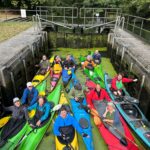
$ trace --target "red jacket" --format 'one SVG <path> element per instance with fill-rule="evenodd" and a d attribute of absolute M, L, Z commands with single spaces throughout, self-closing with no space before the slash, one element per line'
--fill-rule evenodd
<path fill-rule="evenodd" d="M 87 100 L 88 106 L 89 104 L 91 108 L 94 108 L 93 102 L 92 101 L 94 100 L 101 101 L 105 99 L 108 101 L 112 101 L 111 100 L 108 94 L 105 89 L 101 89 L 100 94 L 100 96 L 98 96 L 98 92 L 97 94 L 96 90 L 93 90 L 89 92 L 91 93 L 87 94 Z"/>
<path fill-rule="evenodd" d="M 114 90 L 118 90 L 116 85 L 117 79 L 117 77 L 115 77 L 114 79 L 113 77 L 111 84 L 111 88 Z M 133 82 L 133 79 L 126 78 L 122 78 L 122 83 L 126 83 Z"/>

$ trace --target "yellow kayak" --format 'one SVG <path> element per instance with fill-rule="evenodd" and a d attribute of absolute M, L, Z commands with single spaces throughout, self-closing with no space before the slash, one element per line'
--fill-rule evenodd
<path fill-rule="evenodd" d="M 38 74 L 34 76 L 33 80 L 32 81 L 33 86 L 36 87 L 38 85 L 50 75 L 50 71 L 51 70 L 47 71 L 45 75 Z M 52 56 L 49 60 L 50 64 L 52 64 L 54 60 L 54 56 Z"/>
<path fill-rule="evenodd" d="M 35 75 L 32 81 L 33 86 L 35 87 L 41 83 L 41 82 L 47 78 L 50 73 L 50 71 L 46 71 L 48 72 L 44 75 L 39 74 Z"/>
<path fill-rule="evenodd" d="M 66 146 L 67 145 L 65 145 L 61 143 L 60 142 L 56 136 L 55 137 L 56 150 L 64 150 Z M 68 145 L 71 145 L 72 146 L 74 150 L 78 150 L 78 143 L 77 138 L 77 134 L 75 131 L 75 135 L 73 141 Z M 64 93 L 65 92 L 62 92 L 60 97 L 60 101 L 59 104 L 66 104 L 64 105 L 68 104 L 68 101 Z"/>

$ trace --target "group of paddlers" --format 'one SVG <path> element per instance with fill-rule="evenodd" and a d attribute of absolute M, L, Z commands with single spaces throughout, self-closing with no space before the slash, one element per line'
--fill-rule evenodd
<path fill-rule="evenodd" d="M 22 96 L 21 100 L 17 97 L 16 96 L 13 100 L 13 106 L 3 108 L 7 111 L 11 111 L 12 112 L 12 116 L 8 123 L 4 126 L 6 131 L 17 126 L 17 123 L 24 122 L 26 119 L 33 128 L 37 126 L 40 127 L 45 120 L 49 117 L 52 107 L 49 102 L 48 103 L 45 97 L 46 96 L 39 96 L 40 94 L 36 88 L 32 85 L 32 82 L 28 82 Z M 85 92 L 88 92 L 87 103 L 87 107 L 91 109 L 94 109 L 95 105 L 93 104 L 99 101 L 107 100 L 109 102 L 105 106 L 101 112 L 103 112 L 102 117 L 104 118 L 103 121 L 111 124 L 118 123 L 118 113 L 116 109 L 115 110 L 115 106 L 111 101 L 111 99 L 105 89 L 104 88 L 103 90 L 99 84 L 96 85 L 95 89 L 89 90 L 86 86 L 82 86 L 80 82 L 77 82 L 70 91 L 69 94 L 69 99 L 73 99 L 77 102 L 82 103 L 82 100 L 85 96 Z M 88 135 L 87 134 L 83 132 L 82 128 L 80 127 L 78 123 L 72 115 L 67 111 L 66 107 L 62 107 L 58 116 L 55 121 L 54 126 L 54 133 L 56 136 L 60 136 L 64 137 L 65 135 L 60 132 L 59 128 L 61 127 L 68 126 L 72 125 L 78 132 L 82 134 L 83 137 L 88 137 Z M 116 95 L 121 96 L 122 95 L 123 83 L 131 82 L 135 82 L 138 80 L 136 79 L 123 78 L 123 74 L 119 73 L 117 76 L 112 79 L 111 84 L 111 90 L 115 96 Z M 65 70 L 69 70 L 73 77 L 74 72 L 76 68 L 76 64 L 73 56 L 71 55 L 67 55 L 66 60 L 62 62 L 61 58 L 59 56 L 55 56 L 54 59 L 52 66 L 55 64 L 61 64 L 62 68 Z M 101 55 L 97 49 L 93 55 L 88 55 L 86 60 L 82 63 L 82 68 L 86 68 L 90 70 L 92 70 L 96 65 L 101 63 Z M 43 55 L 42 59 L 37 67 L 40 67 L 38 74 L 42 74 L 43 75 L 52 68 L 49 61 L 46 56 L 47 55 Z M 36 110 L 35 114 L 32 120 L 27 113 L 33 110 Z M 69 81 L 63 81 L 65 86 L 65 84 Z"/>

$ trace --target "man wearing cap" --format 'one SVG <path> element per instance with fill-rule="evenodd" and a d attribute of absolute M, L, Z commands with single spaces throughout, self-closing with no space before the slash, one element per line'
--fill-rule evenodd
<path fill-rule="evenodd" d="M 5 112 L 6 111 L 10 111 L 12 112 L 12 116 L 10 120 L 8 122 L 4 127 L 3 129 L 3 133 L 6 132 L 6 133 L 10 131 L 8 130 L 13 130 L 11 129 L 19 126 L 17 125 L 23 123 L 30 118 L 28 118 L 28 113 L 26 107 L 22 105 L 21 104 L 20 99 L 17 97 L 16 96 L 13 100 L 13 104 L 15 105 L 8 107 L 4 107 Z"/>
<path fill-rule="evenodd" d="M 38 94 L 38 90 L 34 87 L 33 86 L 31 82 L 28 82 L 27 84 L 27 88 L 25 89 L 23 93 L 22 99 L 21 103 L 22 101 L 22 104 L 25 104 L 30 106 L 37 102 Z"/>

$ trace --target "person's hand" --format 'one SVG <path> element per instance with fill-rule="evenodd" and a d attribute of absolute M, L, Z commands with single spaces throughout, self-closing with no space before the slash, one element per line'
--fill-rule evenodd
<path fill-rule="evenodd" d="M 103 119 L 104 122 L 108 122 L 108 120 L 107 119 Z"/>
<path fill-rule="evenodd" d="M 66 70 L 68 70 L 68 68 L 66 67 L 63 68 Z"/>
<path fill-rule="evenodd" d="M 103 115 L 104 119 L 106 116 L 105 112 Z"/>
<path fill-rule="evenodd" d="M 89 137 L 89 135 L 85 133 L 82 133 L 82 136 L 85 137 Z"/>
<path fill-rule="evenodd" d="M 88 104 L 87 107 L 91 108 L 90 107 L 92 106 Z"/>
<path fill-rule="evenodd" d="M 66 135 L 65 134 L 61 134 L 61 136 L 63 139 L 64 141 L 66 139 Z"/>
<path fill-rule="evenodd" d="M 75 97 L 75 101 L 79 101 L 79 98 L 77 97 Z"/>
<path fill-rule="evenodd" d="M 138 80 L 139 79 L 134 79 L 133 82 L 137 82 Z"/>
<path fill-rule="evenodd" d="M 40 120 L 35 124 L 38 126 L 40 126 L 41 125 L 41 121 Z"/>

